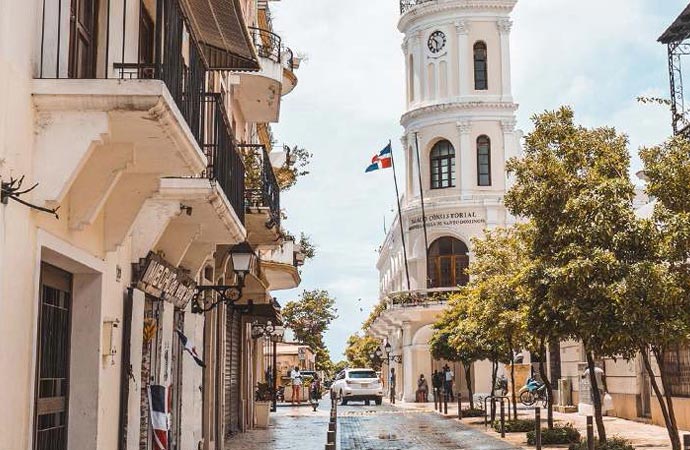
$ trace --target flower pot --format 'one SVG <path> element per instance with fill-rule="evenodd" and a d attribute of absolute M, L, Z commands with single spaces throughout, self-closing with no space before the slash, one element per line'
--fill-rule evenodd
<path fill-rule="evenodd" d="M 254 420 L 255 428 L 259 428 L 263 429 L 268 428 L 269 422 L 269 417 L 271 402 L 260 401 L 256 401 L 254 405 Z"/>

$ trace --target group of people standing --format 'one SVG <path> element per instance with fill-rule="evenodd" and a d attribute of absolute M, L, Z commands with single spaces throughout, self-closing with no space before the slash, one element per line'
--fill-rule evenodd
<path fill-rule="evenodd" d="M 435 392 L 443 392 L 448 394 L 451 401 L 455 401 L 453 391 L 454 373 L 447 364 L 440 371 L 436 370 L 435 369 L 432 375 L 432 386 Z M 418 388 L 416 392 L 416 402 L 428 402 L 429 386 L 424 374 L 420 374 L 417 384 Z"/>

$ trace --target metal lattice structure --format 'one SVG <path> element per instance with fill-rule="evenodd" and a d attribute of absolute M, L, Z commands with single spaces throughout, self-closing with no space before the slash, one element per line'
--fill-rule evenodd
<path fill-rule="evenodd" d="M 418 5 L 432 1 L 436 1 L 434 0 L 400 0 L 400 13 L 403 14 Z"/>
<path fill-rule="evenodd" d="M 690 136 L 690 111 L 686 107 L 683 79 L 682 66 L 683 56 L 690 55 L 690 4 L 666 31 L 662 35 L 658 40 L 668 46 L 668 61 L 671 99 L 672 121 L 673 130 L 675 135 L 681 135 Z"/>

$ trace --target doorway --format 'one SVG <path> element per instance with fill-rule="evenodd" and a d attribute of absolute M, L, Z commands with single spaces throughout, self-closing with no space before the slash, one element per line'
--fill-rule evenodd
<path fill-rule="evenodd" d="M 34 430 L 33 450 L 67 450 L 67 439 L 70 362 L 70 345 L 72 302 L 72 274 L 45 263 L 41 263 L 40 292 L 38 315 L 38 341 L 36 373 Z"/>

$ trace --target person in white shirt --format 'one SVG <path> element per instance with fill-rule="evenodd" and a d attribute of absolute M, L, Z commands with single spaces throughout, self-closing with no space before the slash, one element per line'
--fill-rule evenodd
<path fill-rule="evenodd" d="M 292 395 L 291 402 L 294 406 L 296 399 L 299 406 L 301 403 L 301 391 L 303 382 L 302 381 L 302 376 L 299 367 L 295 366 L 293 370 L 291 371 L 290 375 L 292 387 Z"/>

